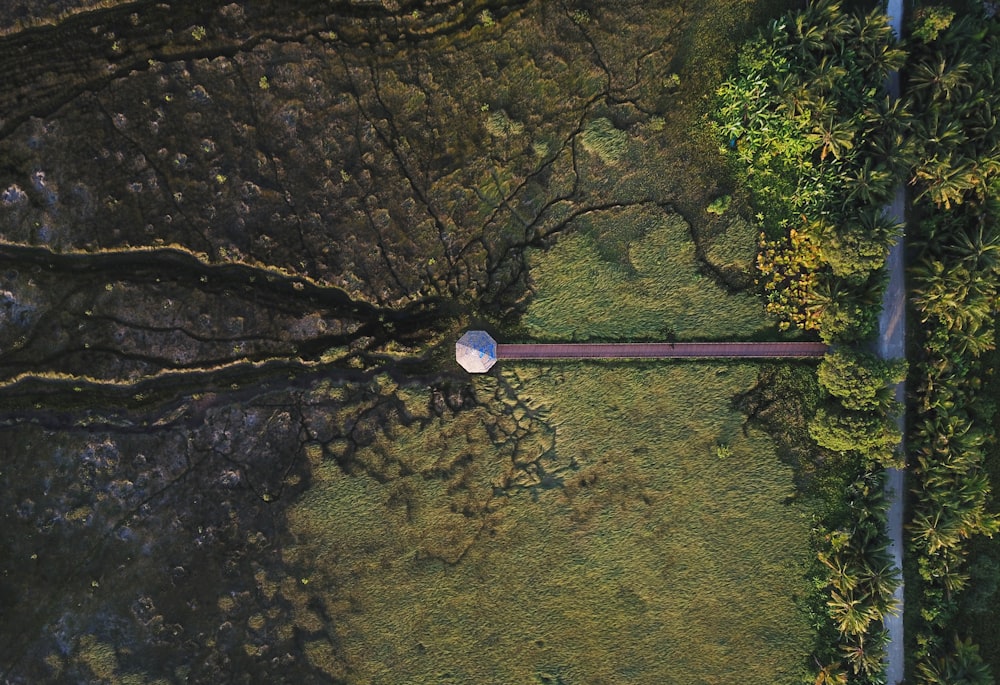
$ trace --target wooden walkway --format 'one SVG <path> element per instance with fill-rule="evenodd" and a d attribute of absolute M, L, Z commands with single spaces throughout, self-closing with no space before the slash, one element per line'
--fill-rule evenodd
<path fill-rule="evenodd" d="M 578 359 L 582 358 L 605 359 L 630 358 L 777 358 L 822 357 L 828 349 L 824 343 L 809 342 L 698 342 L 694 343 L 616 343 L 496 344 L 496 359 Z"/>

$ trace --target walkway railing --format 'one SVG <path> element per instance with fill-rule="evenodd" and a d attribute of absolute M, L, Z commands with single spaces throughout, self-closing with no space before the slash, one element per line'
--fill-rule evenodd
<path fill-rule="evenodd" d="M 498 344 L 486 331 L 472 330 L 465 333 L 456 343 L 456 361 L 470 373 L 486 373 L 500 359 L 630 359 L 653 358 L 777 358 L 822 357 L 827 350 L 826 344 L 814 342 L 738 342 L 628 343 L 552 343 Z"/>
<path fill-rule="evenodd" d="M 591 358 L 598 359 L 631 358 L 773 358 L 820 357 L 828 350 L 824 343 L 809 342 L 688 342 L 684 343 L 604 343 L 496 344 L 496 359 L 552 359 Z"/>

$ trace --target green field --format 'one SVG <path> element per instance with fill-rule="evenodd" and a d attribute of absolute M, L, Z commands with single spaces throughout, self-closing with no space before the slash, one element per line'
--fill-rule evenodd
<path fill-rule="evenodd" d="M 732 683 L 794 683 L 802 677 L 814 637 L 798 601 L 808 595 L 811 511 L 794 499 L 792 470 L 779 461 L 772 439 L 745 423 L 732 401 L 756 382 L 760 367 L 745 362 L 657 362 L 500 364 L 498 374 L 473 378 L 477 408 L 439 418 L 426 411 L 430 398 L 421 390 L 403 391 L 402 423 L 353 455 L 358 475 L 346 475 L 331 459 L 317 460 L 310 489 L 290 511 L 291 559 L 302 565 L 310 596 L 328 598 L 310 610 L 303 591 L 297 622 L 319 628 L 330 615 L 343 656 L 336 659 L 325 634 L 313 642 L 315 665 L 357 683 Z M 667 328 L 680 338 L 752 336 L 767 325 L 756 298 L 729 294 L 698 271 L 688 225 L 676 215 L 635 210 L 604 215 L 562 238 L 555 248 L 531 255 L 534 299 L 525 316 L 526 328 L 539 338 L 656 336 Z M 719 236 L 718 250 L 736 249 Z"/>
<path fill-rule="evenodd" d="M 531 259 L 537 294 L 522 322 L 532 339 L 579 340 L 594 338 L 614 340 L 649 339 L 707 340 L 750 335 L 774 326 L 763 318 L 761 300 L 749 293 L 728 294 L 710 277 L 700 272 L 690 225 L 680 216 L 655 207 L 606 212 L 579 222 L 578 230 L 560 241 L 550 252 L 536 252 Z M 722 255 L 721 263 L 749 272 L 755 252 L 754 233 L 745 229 L 745 222 L 738 221 L 713 241 L 711 254 Z"/>
<path fill-rule="evenodd" d="M 347 663 L 323 659 L 325 640 L 317 641 L 317 664 L 358 683 L 519 682 L 614 683 L 793 683 L 805 664 L 813 636 L 794 600 L 808 593 L 803 577 L 809 561 L 808 510 L 782 503 L 794 493 L 790 471 L 778 462 L 770 438 L 756 431 L 741 432 L 741 417 L 729 407 L 732 396 L 752 384 L 757 374 L 752 364 L 578 364 L 506 368 L 499 379 L 477 378 L 475 391 L 486 403 L 475 411 L 401 431 L 358 456 L 376 466 L 404 463 L 409 474 L 385 483 L 366 475 L 346 477 L 330 460 L 318 465 L 311 488 L 290 514 L 290 529 L 298 543 L 291 555 L 304 565 L 309 591 L 328 598 L 314 616 L 331 615 Z M 513 443 L 491 439 L 485 429 L 508 406 L 510 429 L 544 436 Z M 309 625 L 309 609 L 303 605 L 298 622 Z M 526 404 L 509 407 L 511 390 Z M 729 454 L 720 459 L 718 446 L 727 445 Z"/>

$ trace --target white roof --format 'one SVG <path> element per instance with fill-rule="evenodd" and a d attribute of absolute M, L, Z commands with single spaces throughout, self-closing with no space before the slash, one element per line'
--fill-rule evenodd
<path fill-rule="evenodd" d="M 483 373 L 489 370 L 496 362 L 496 342 L 487 332 L 475 330 L 466 332 L 456 343 L 456 360 L 465 370 L 471 373 Z"/>

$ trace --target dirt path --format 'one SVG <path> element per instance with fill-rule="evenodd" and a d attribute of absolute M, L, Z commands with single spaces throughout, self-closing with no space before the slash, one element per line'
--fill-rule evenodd
<path fill-rule="evenodd" d="M 904 261 L 904 240 L 902 235 L 890 251 L 887 264 L 890 278 L 883 299 L 883 306 L 879 321 L 878 355 L 885 359 L 905 358 L 906 299 Z M 888 469 L 885 487 L 886 495 L 889 505 L 887 519 L 887 532 L 890 539 L 889 552 L 897 569 L 902 570 L 904 485 L 904 471 L 896 469 Z M 889 643 L 887 647 L 887 685 L 897 685 L 904 680 L 904 646 L 905 642 L 903 621 L 904 603 L 904 588 L 901 582 L 894 595 L 898 609 L 898 615 L 885 617 L 885 626 L 889 634 Z M 898 187 L 892 205 L 886 207 L 886 211 L 896 222 L 905 223 L 905 193 L 903 187 Z M 897 36 L 901 35 L 903 12 L 902 0 L 888 0 L 887 14 Z M 898 74 L 892 74 L 889 91 L 897 98 L 900 90 Z M 900 382 L 894 392 L 898 401 L 905 401 L 905 383 Z M 897 419 L 901 432 L 905 432 L 905 415 L 900 415 Z M 905 443 L 898 448 L 903 453 Z"/>

